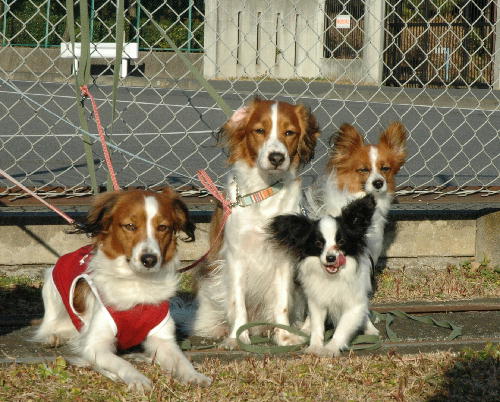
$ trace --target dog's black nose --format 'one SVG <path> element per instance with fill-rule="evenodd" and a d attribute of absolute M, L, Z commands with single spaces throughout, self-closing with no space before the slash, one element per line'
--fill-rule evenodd
<path fill-rule="evenodd" d="M 279 152 L 271 152 L 268 157 L 268 158 L 272 165 L 276 168 L 282 164 L 284 162 L 285 158 L 284 154 L 283 154 Z"/>
<path fill-rule="evenodd" d="M 151 267 L 155 266 L 158 260 L 157 256 L 153 254 L 143 254 L 140 259 L 142 264 L 147 268 L 151 268 Z"/>
<path fill-rule="evenodd" d="M 382 188 L 384 184 L 384 181 L 381 179 L 377 179 L 372 182 L 374 183 L 372 183 L 375 188 L 378 189 Z"/>
<path fill-rule="evenodd" d="M 326 258 L 327 263 L 334 263 L 336 259 L 336 256 L 334 255 L 327 255 Z"/>

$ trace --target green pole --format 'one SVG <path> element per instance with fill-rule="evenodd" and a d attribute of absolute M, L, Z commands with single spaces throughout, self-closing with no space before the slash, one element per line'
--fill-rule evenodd
<path fill-rule="evenodd" d="M 3 26 L 3 37 L 2 46 L 6 46 L 6 40 L 7 22 L 7 16 L 9 9 L 9 7 L 8 0 L 3 0 L 4 6 Z"/>
<path fill-rule="evenodd" d="M 91 0 L 90 7 L 90 43 L 94 42 L 93 41 L 93 37 L 94 21 L 95 16 L 94 5 L 94 0 Z"/>
<path fill-rule="evenodd" d="M 192 8 L 194 1 L 195 0 L 189 0 L 188 17 L 188 52 L 191 53 L 191 49 L 192 33 Z"/>
<path fill-rule="evenodd" d="M 48 38 L 50 13 L 50 0 L 47 0 L 46 13 L 45 35 L 45 48 L 49 47 L 48 46 Z"/>

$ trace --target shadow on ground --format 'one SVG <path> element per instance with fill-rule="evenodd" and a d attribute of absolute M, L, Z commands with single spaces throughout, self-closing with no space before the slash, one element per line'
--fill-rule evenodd
<path fill-rule="evenodd" d="M 17 284 L 7 287 L 0 287 L 0 321 L 3 325 L 0 325 L 0 335 L 5 335 L 24 327 L 29 326 L 35 321 L 42 318 L 44 310 L 41 294 L 41 288 L 27 285 Z"/>
<path fill-rule="evenodd" d="M 490 345 L 481 351 L 467 351 L 461 352 L 452 367 L 447 370 L 444 375 L 444 382 L 440 391 L 435 395 L 428 399 L 428 402 L 455 401 L 496 401 L 500 400 L 499 389 L 500 358 L 498 349 Z"/>

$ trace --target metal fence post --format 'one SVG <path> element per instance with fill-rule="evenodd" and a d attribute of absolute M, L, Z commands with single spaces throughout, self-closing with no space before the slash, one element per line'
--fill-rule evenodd
<path fill-rule="evenodd" d="M 45 32 L 45 46 L 43 47 L 47 48 L 48 46 L 48 35 L 49 29 L 50 11 L 50 0 L 47 0 L 46 13 Z"/>
<path fill-rule="evenodd" d="M 496 14 L 495 29 L 496 33 L 495 38 L 495 47 L 493 57 L 494 67 L 493 88 L 500 89 L 500 0 L 497 0 L 496 9 Z"/>
<path fill-rule="evenodd" d="M 192 8 L 194 1 L 195 0 L 189 0 L 188 17 L 188 44 L 187 49 L 190 54 L 191 52 L 191 43 L 193 35 L 192 34 Z"/>
<path fill-rule="evenodd" d="M 385 0 L 374 0 L 366 2 L 365 15 L 365 27 L 366 31 L 365 36 L 365 47 L 364 62 L 366 66 L 367 73 L 366 82 L 372 84 L 380 85 L 382 81 L 383 64 L 384 28 Z"/>
<path fill-rule="evenodd" d="M 94 0 L 91 0 L 90 5 L 90 24 L 89 28 L 90 34 L 89 33 L 90 39 L 91 44 L 93 41 L 94 24 L 95 14 Z"/>
<path fill-rule="evenodd" d="M 7 40 L 6 41 L 7 22 L 7 15 L 10 8 L 8 1 L 9 0 L 3 0 L 4 7 L 3 26 L 2 30 L 3 34 L 2 46 L 6 46 Z"/>
<path fill-rule="evenodd" d="M 135 39 L 138 45 L 139 45 L 140 41 L 140 29 L 141 21 L 140 23 L 141 15 L 141 0 L 136 0 L 136 17 L 135 21 L 136 25 L 136 37 Z"/>

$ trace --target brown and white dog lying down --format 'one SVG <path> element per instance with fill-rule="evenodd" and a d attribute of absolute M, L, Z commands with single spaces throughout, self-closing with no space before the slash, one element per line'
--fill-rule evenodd
<path fill-rule="evenodd" d="M 301 196 L 301 182 L 297 175 L 300 169 L 313 158 L 315 145 L 320 132 L 316 120 L 307 107 L 276 101 L 263 100 L 256 98 L 246 106 L 237 110 L 221 129 L 221 134 L 228 144 L 231 169 L 227 180 L 226 196 L 234 205 L 223 232 L 209 258 L 210 264 L 198 271 L 198 310 L 194 324 L 194 333 L 199 336 L 218 337 L 226 336 L 224 346 L 233 349 L 236 345 L 236 332 L 240 326 L 252 321 L 264 321 L 288 325 L 293 302 L 294 284 L 293 280 L 294 260 L 286 253 L 270 245 L 265 230 L 271 218 L 281 214 L 299 213 Z M 274 334 L 274 341 L 280 345 L 298 344 L 302 339 L 278 328 Z M 219 208 L 213 216 L 211 230 L 211 244 L 215 242 L 223 211 Z M 239 338 L 246 343 L 250 342 L 248 331 L 244 331 Z"/>
<path fill-rule="evenodd" d="M 177 255 L 177 234 L 181 230 L 193 241 L 195 225 L 189 220 L 187 208 L 173 190 L 167 189 L 163 193 L 141 190 L 120 191 L 101 194 L 96 197 L 81 231 L 93 237 L 93 244 L 61 257 L 55 266 L 47 271 L 42 293 L 45 309 L 44 319 L 35 336 L 35 340 L 55 345 L 68 340 L 83 361 L 111 379 L 123 381 L 131 389 L 142 391 L 151 389 L 151 381 L 137 370 L 126 360 L 116 355 L 117 349 L 126 349 L 142 343 L 147 354 L 164 369 L 181 382 L 206 386 L 211 383 L 211 379 L 196 371 L 177 345 L 175 335 L 175 324 L 170 315 L 168 300 L 176 293 L 178 260 Z"/>

